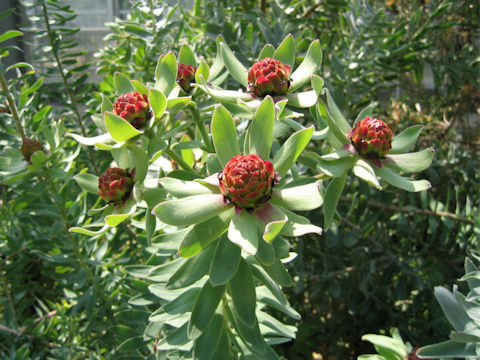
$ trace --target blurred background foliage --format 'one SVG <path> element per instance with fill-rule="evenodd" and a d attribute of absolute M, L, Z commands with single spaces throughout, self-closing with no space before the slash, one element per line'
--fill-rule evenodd
<path fill-rule="evenodd" d="M 444 340 L 450 330 L 433 295 L 433 286 L 449 286 L 462 275 L 464 256 L 472 249 L 479 248 L 479 58 L 479 2 L 474 0 L 392 0 L 388 1 L 290 0 L 265 1 L 203 0 L 176 2 L 150 0 L 122 3 L 119 17 L 111 17 L 107 34 L 96 51 L 88 53 L 77 41 L 81 34 L 72 2 L 34 0 L 17 2 L 13 12 L 3 17 L 22 16 L 25 38 L 2 49 L 13 54 L 23 45 L 36 73 L 27 65 L 1 71 L 6 83 L 0 94 L 1 153 L 18 151 L 22 139 L 10 116 L 9 98 L 13 99 L 23 120 L 25 135 L 48 143 L 49 158 L 11 177 L 2 154 L 0 225 L 0 357 L 16 359 L 127 359 L 135 354 L 153 358 L 151 345 L 141 337 L 147 322 L 143 309 L 148 303 L 129 301 L 132 296 L 146 291 L 147 283 L 129 276 L 124 269 L 125 265 L 162 263 L 162 258 L 147 246 L 144 230 L 125 224 L 101 236 L 88 238 L 66 232 L 66 228 L 84 223 L 93 204 L 72 180 L 72 175 L 88 168 L 97 172 L 107 168 L 111 160 L 64 137 L 65 130 L 94 135 L 90 115 L 99 112 L 101 94 L 114 95 L 113 74 L 117 71 L 143 82 L 151 81 L 158 56 L 187 44 L 211 65 L 216 54 L 215 39 L 220 33 L 245 66 L 250 67 L 266 42 L 277 46 L 289 32 L 296 38 L 297 53 L 303 55 L 312 40 L 319 38 L 324 55 L 320 74 L 346 117 L 352 121 L 366 104 L 376 103 L 376 115 L 390 123 L 396 133 L 416 123 L 425 127 L 417 147 L 433 147 L 437 151 L 433 165 L 417 177 L 429 179 L 433 186 L 430 191 L 417 194 L 400 192 L 387 186 L 380 193 L 352 176 L 349 180 L 338 209 L 338 221 L 326 234 L 305 236 L 293 243 L 298 256 L 289 268 L 296 285 L 287 290 L 291 304 L 302 314 L 296 341 L 275 348 L 287 359 L 353 359 L 369 350 L 369 344 L 360 341 L 363 333 L 385 333 L 395 326 L 414 347 Z M 324 141 L 312 141 L 308 150 L 324 153 L 329 149 Z M 303 214 L 319 225 L 324 223 L 319 211 Z M 224 87 L 238 88 L 234 80 L 228 80 Z M 304 123 L 313 121 L 305 111 Z"/>

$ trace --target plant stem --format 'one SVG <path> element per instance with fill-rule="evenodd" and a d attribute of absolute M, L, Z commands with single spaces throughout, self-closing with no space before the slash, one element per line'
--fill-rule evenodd
<path fill-rule="evenodd" d="M 6 95 L 7 101 L 9 105 L 11 113 L 17 127 L 18 132 L 22 138 L 22 139 L 25 138 L 25 132 L 21 123 L 14 100 L 10 91 L 6 80 L 2 73 L 1 75 L 0 73 L 0 82 L 2 90 L 4 91 Z"/>
<path fill-rule="evenodd" d="M 49 41 L 52 51 L 54 57 L 57 64 L 58 70 L 62 79 L 65 89 L 69 97 L 77 124 L 80 128 L 83 137 L 87 137 L 87 132 L 84 125 L 82 118 L 78 109 L 78 105 L 72 88 L 68 82 L 65 73 L 62 63 L 55 48 L 52 29 L 51 28 L 45 0 L 43 0 L 41 4 L 42 4 L 42 11 L 47 32 Z M 99 175 L 98 165 L 97 167 L 96 161 L 90 148 L 87 148 L 88 154 L 92 165 L 96 174 Z"/>
<path fill-rule="evenodd" d="M 198 176 L 199 174 L 193 169 L 179 156 L 172 150 L 170 149 L 164 150 L 164 152 L 177 163 L 180 167 L 186 171 L 195 175 Z"/>
<path fill-rule="evenodd" d="M 152 27 L 153 35 L 153 39 L 155 39 L 157 33 L 156 20 L 154 13 L 154 7 L 153 2 L 152 0 L 148 0 L 148 4 L 149 4 L 152 21 Z"/>
<path fill-rule="evenodd" d="M 188 109 L 189 109 L 193 119 L 200 131 L 200 133 L 209 153 L 214 153 L 215 151 L 204 125 L 203 121 L 201 119 L 200 114 L 197 108 L 195 103 L 192 102 L 189 106 Z"/>

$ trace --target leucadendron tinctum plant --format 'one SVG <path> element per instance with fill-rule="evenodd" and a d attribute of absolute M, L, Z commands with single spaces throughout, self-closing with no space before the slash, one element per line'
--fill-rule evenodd
<path fill-rule="evenodd" d="M 387 121 L 373 118 L 370 107 L 362 112 L 353 129 L 342 116 L 316 72 L 320 66 L 322 52 L 318 41 L 312 42 L 302 61 L 296 61 L 294 38 L 289 34 L 276 50 L 271 44 L 264 47 L 258 59 L 248 69 L 242 65 L 220 36 L 217 40 L 217 55 L 210 68 L 204 60 L 198 63 L 189 46 L 181 46 L 178 63 L 173 52 L 160 56 L 152 82 L 143 84 L 119 74 L 115 74 L 116 95 L 103 97 L 102 114 L 92 116 L 101 134 L 91 138 L 69 134 L 84 145 L 94 145 L 100 150 L 110 152 L 113 158 L 111 165 L 100 178 L 85 171 L 74 178 L 82 188 L 103 198 L 102 207 L 91 210 L 86 225 L 70 229 L 94 237 L 128 220 L 140 233 L 150 257 L 146 264 L 126 266 L 125 270 L 134 277 L 139 292 L 130 301 L 130 313 L 145 331 L 121 344 L 120 349 L 131 349 L 140 344 L 149 346 L 152 352 L 172 358 L 197 359 L 279 359 L 272 346 L 295 339 L 296 327 L 283 323 L 285 315 L 299 321 L 300 316 L 289 304 L 281 288 L 292 285 L 292 280 L 284 264 L 295 258 L 289 242 L 308 233 L 321 234 L 323 229 L 303 215 L 324 206 L 326 229 L 331 224 L 349 169 L 381 190 L 377 176 L 396 186 L 413 191 L 428 189 L 428 182 L 409 180 L 393 171 L 419 171 L 430 164 L 432 151 L 401 155 L 413 145 L 420 131 L 417 126 L 395 136 Z M 309 143 L 323 140 L 330 144 L 333 152 L 325 155 L 309 152 Z M 230 75 L 244 88 L 240 90 L 224 90 L 219 87 Z M 297 113 L 290 107 L 309 107 L 310 117 L 300 120 L 306 113 Z M 297 92 L 309 81 L 313 90 Z M 317 130 L 308 121 L 311 117 L 321 129 Z M 326 93 L 328 108 L 319 98 Z M 97 221 L 92 220 L 98 211 L 102 213 Z M 272 316 L 269 309 L 275 309 L 278 319 Z M 327 190 L 323 189 L 323 181 L 328 181 Z"/>
<path fill-rule="evenodd" d="M 277 358 L 269 344 L 287 341 L 294 337 L 294 330 L 266 313 L 266 304 L 298 319 L 298 314 L 290 308 L 280 288 L 291 285 L 292 281 L 283 263 L 294 257 L 289 251 L 290 246 L 285 237 L 300 236 L 307 233 L 321 233 L 322 229 L 294 212 L 317 209 L 323 203 L 321 182 L 311 178 L 300 182 L 286 181 L 286 175 L 313 135 L 313 127 L 296 132 L 289 137 L 272 158 L 271 153 L 275 112 L 273 99 L 267 95 L 255 114 L 244 142 L 240 145 L 233 118 L 222 105 L 217 106 L 212 118 L 212 137 L 216 153 L 207 177 L 187 181 L 166 176 L 158 181 L 170 196 L 153 209 L 154 214 L 164 223 L 178 227 L 175 231 L 179 243 L 177 266 L 164 283 L 152 285 L 151 292 L 161 295 L 167 289 L 178 291 L 192 299 L 188 306 L 184 304 L 184 310 L 191 313 L 184 324 L 183 345 L 191 344 L 194 358 L 205 358 L 205 352 L 209 353 L 211 358 L 229 358 L 226 353 L 250 355 L 256 358 Z M 173 299 L 156 312 L 153 322 L 162 314 L 168 313 L 167 308 L 177 306 L 179 300 Z M 158 347 L 171 349 L 168 338 L 159 342 Z M 209 349 L 204 347 L 206 343 L 216 344 Z"/>

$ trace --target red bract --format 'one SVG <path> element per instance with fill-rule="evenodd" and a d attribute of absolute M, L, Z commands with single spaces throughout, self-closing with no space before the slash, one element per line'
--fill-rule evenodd
<path fill-rule="evenodd" d="M 191 83 L 195 83 L 195 75 L 197 68 L 194 66 L 186 64 L 179 63 L 178 65 L 177 78 L 177 82 L 182 89 L 187 93 L 189 93 L 190 92 L 192 88 Z"/>
<path fill-rule="evenodd" d="M 22 141 L 21 152 L 25 160 L 30 163 L 31 157 L 36 151 L 45 151 L 41 142 L 36 140 L 27 138 L 23 138 Z"/>
<path fill-rule="evenodd" d="M 99 190 L 99 195 L 105 200 L 110 203 L 120 203 L 128 199 L 134 184 L 133 176 L 134 178 L 134 169 L 130 173 L 128 170 L 120 168 L 108 168 L 99 178 L 98 184 Z"/>
<path fill-rule="evenodd" d="M 366 117 L 357 123 L 356 127 L 353 130 L 350 135 L 351 142 L 359 154 L 369 159 L 379 159 L 384 158 L 391 148 L 391 144 L 393 135 L 391 130 L 385 122 L 376 118 Z"/>
<path fill-rule="evenodd" d="M 118 97 L 115 102 L 113 111 L 117 116 L 121 117 L 127 121 L 133 126 L 137 129 L 144 127 L 146 123 L 151 117 L 150 107 L 148 99 L 146 95 L 138 92 L 130 93 L 123 94 Z"/>
<path fill-rule="evenodd" d="M 290 66 L 283 63 L 275 59 L 267 57 L 256 63 L 250 69 L 248 76 L 248 91 L 251 92 L 260 97 L 268 95 L 286 95 L 290 87 Z"/>
<path fill-rule="evenodd" d="M 226 165 L 224 169 L 219 175 L 219 181 L 220 189 L 225 198 L 232 202 L 237 208 L 253 209 L 264 203 L 270 199 L 275 175 L 272 163 L 269 161 L 264 161 L 256 155 L 237 155 L 230 160 Z"/>

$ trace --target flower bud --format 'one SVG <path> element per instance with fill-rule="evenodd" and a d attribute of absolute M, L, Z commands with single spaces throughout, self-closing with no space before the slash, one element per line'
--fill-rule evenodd
<path fill-rule="evenodd" d="M 391 144 L 393 135 L 391 130 L 385 122 L 376 118 L 366 117 L 357 123 L 350 135 L 351 142 L 359 154 L 369 159 L 379 159 L 384 158 L 391 148 Z"/>
<path fill-rule="evenodd" d="M 99 194 L 103 199 L 110 203 L 121 203 L 128 199 L 134 184 L 134 169 L 130 173 L 127 169 L 117 168 L 108 168 L 98 179 Z"/>
<path fill-rule="evenodd" d="M 144 127 L 147 121 L 151 118 L 151 114 L 149 102 L 147 96 L 138 92 L 130 93 L 123 94 L 118 97 L 115 102 L 113 111 L 117 116 L 121 117 L 130 123 L 134 127 L 137 129 Z"/>
<path fill-rule="evenodd" d="M 184 92 L 188 93 L 190 92 L 192 88 L 191 83 L 195 83 L 195 74 L 197 69 L 195 66 L 186 64 L 179 63 L 178 65 L 177 78 L 177 82 Z"/>
<path fill-rule="evenodd" d="M 230 160 L 226 165 L 224 169 L 219 175 L 219 181 L 220 189 L 225 198 L 232 202 L 236 207 L 240 208 L 253 209 L 264 203 L 270 199 L 275 175 L 272 163 L 269 161 L 264 161 L 256 155 L 237 155 Z"/>
<path fill-rule="evenodd" d="M 43 151 L 45 152 L 42 142 L 33 139 L 23 138 L 22 141 L 21 152 L 25 160 L 29 163 L 30 163 L 31 157 L 36 151 Z"/>
<path fill-rule="evenodd" d="M 290 87 L 290 66 L 282 63 L 275 59 L 267 57 L 254 64 L 251 68 L 248 75 L 248 91 L 260 97 L 268 95 L 276 96 L 277 95 L 286 95 Z"/>

